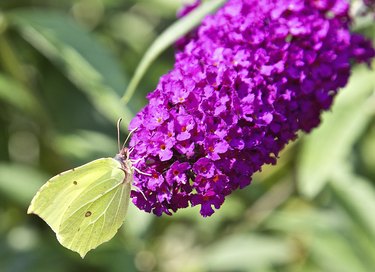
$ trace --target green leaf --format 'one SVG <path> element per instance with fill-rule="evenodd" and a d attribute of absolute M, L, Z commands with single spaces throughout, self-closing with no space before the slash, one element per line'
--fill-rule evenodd
<path fill-rule="evenodd" d="M 28 203 L 40 186 L 42 181 L 47 179 L 46 175 L 32 167 L 16 164 L 4 163 L 0 163 L 0 192 L 8 197 L 13 200 L 26 207 Z"/>
<path fill-rule="evenodd" d="M 258 271 L 258 269 L 266 268 L 275 265 L 285 264 L 289 262 L 293 259 L 293 247 L 291 243 L 285 239 L 259 235 L 236 235 L 223 239 L 213 244 L 209 247 L 205 249 L 205 254 L 202 255 L 202 264 L 208 271 L 239 271 L 257 269 L 253 271 Z"/>
<path fill-rule="evenodd" d="M 321 211 L 307 205 L 302 200 L 296 199 L 281 211 L 276 211 L 270 216 L 266 222 L 267 229 L 285 232 L 286 233 L 291 233 L 295 234 L 300 233 L 304 239 L 309 239 L 314 236 L 312 234 L 319 231 L 325 231 L 338 228 L 345 224 L 345 217 L 332 211 Z"/>
<path fill-rule="evenodd" d="M 33 95 L 32 92 L 24 87 L 18 82 L 11 78 L 4 75 L 0 74 L 0 99 L 6 103 L 16 108 L 21 111 L 43 119 L 45 118 L 45 114 L 43 112 L 42 107 L 38 101 Z"/>
<path fill-rule="evenodd" d="M 340 212 L 336 209 L 329 209 L 325 208 L 320 210 L 308 205 L 300 200 L 295 200 L 281 211 L 276 212 L 266 221 L 266 230 L 279 231 L 284 233 L 288 236 L 298 240 L 301 248 L 305 251 L 306 259 L 312 259 L 315 264 L 320 267 L 315 271 L 366 271 L 365 268 L 370 264 L 374 264 L 373 257 L 375 247 L 373 242 L 366 243 L 362 238 L 368 239 L 368 234 L 358 230 L 357 226 L 356 218 Z"/>
<path fill-rule="evenodd" d="M 62 13 L 56 12 L 49 10 L 17 10 L 8 14 L 9 21 L 18 28 L 24 39 L 27 41 L 50 60 L 57 65 L 70 80 L 86 94 L 98 111 L 110 120 L 114 122 L 121 116 L 128 125 L 133 115 L 120 101 L 120 95 L 126 84 L 123 72 L 114 56 L 93 37 L 90 33 L 86 31 L 67 16 Z"/>
<path fill-rule="evenodd" d="M 370 95 L 375 87 L 375 70 L 370 70 L 366 67 L 362 67 L 358 69 L 355 69 L 348 86 L 339 93 L 331 112 L 324 113 L 321 126 L 310 135 L 305 137 L 300 152 L 298 163 L 298 186 L 301 193 L 308 198 L 312 198 L 316 196 L 326 184 L 337 166 L 342 161 L 346 159 L 358 138 L 363 132 L 371 118 L 371 107 L 373 106 L 368 103 Z"/>
<path fill-rule="evenodd" d="M 354 224 L 353 231 L 350 233 L 354 236 L 353 237 L 352 241 L 355 241 L 356 245 L 359 249 L 361 253 L 361 258 L 363 262 L 367 264 L 367 267 L 375 267 L 375 244 L 372 239 L 368 239 L 368 234 L 365 230 L 364 232 L 363 229 L 360 225 L 361 225 L 361 222 L 356 223 L 354 218 L 353 217 L 351 222 Z M 368 215 L 371 216 L 371 214 Z"/>
<path fill-rule="evenodd" d="M 213 12 L 221 6 L 226 0 L 212 0 L 204 3 L 187 15 L 177 21 L 168 28 L 161 34 L 158 37 L 149 48 L 144 55 L 137 68 L 121 100 L 126 104 L 130 101 L 140 81 L 145 73 L 149 67 L 158 56 L 166 49 L 173 44 L 180 38 L 186 34 L 198 25 L 206 15 Z"/>
<path fill-rule="evenodd" d="M 337 200 L 345 210 L 351 217 L 356 224 L 360 226 L 363 231 L 367 234 L 368 239 L 371 239 L 373 244 L 375 245 L 375 218 L 372 214 L 375 209 L 375 190 L 371 181 L 351 173 L 350 169 L 344 165 L 336 169 L 330 183 L 330 186 Z"/>
<path fill-rule="evenodd" d="M 321 271 L 325 271 L 350 272 L 354 271 L 359 272 L 364 272 L 368 271 L 364 265 L 355 253 L 352 245 L 345 236 L 332 230 L 328 232 L 321 232 L 315 233 L 314 237 L 308 247 L 309 247 L 312 257 L 319 266 Z"/>
<path fill-rule="evenodd" d="M 66 157 L 82 160 L 88 160 L 88 158 L 92 158 L 92 159 L 105 156 L 109 154 L 115 154 L 118 152 L 117 148 L 117 144 L 113 138 L 108 136 L 104 134 L 93 131 L 83 130 L 78 130 L 71 134 L 61 135 L 57 135 L 53 137 L 52 143 L 54 147 L 58 152 Z"/>

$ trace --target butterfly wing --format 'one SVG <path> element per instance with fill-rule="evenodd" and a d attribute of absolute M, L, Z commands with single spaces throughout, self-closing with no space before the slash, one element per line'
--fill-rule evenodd
<path fill-rule="evenodd" d="M 57 238 L 62 245 L 72 250 L 78 252 L 83 258 L 88 251 L 109 240 L 114 236 L 122 224 L 126 214 L 129 202 L 132 178 L 132 173 L 125 173 L 121 168 L 121 164 L 117 160 L 110 158 L 105 158 L 96 160 L 77 168 L 62 173 L 50 179 L 39 191 L 33 199 L 27 212 L 36 214 L 42 218 L 53 230 L 56 234 Z"/>

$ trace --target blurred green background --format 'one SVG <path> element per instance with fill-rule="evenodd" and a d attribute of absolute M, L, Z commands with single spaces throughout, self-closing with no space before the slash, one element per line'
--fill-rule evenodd
<path fill-rule="evenodd" d="M 324 114 L 322 126 L 309 135 L 301 135 L 300 139 L 286 148 L 276 166 L 266 166 L 261 173 L 256 174 L 252 185 L 229 196 L 221 209 L 208 219 L 201 218 L 198 207 L 182 210 L 172 217 L 164 216 L 159 218 L 136 209 L 132 204 L 124 225 L 114 239 L 88 254 L 85 259 L 59 245 L 52 230 L 38 217 L 25 214 L 32 197 L 40 186 L 54 174 L 100 157 L 114 156 L 117 148 L 115 122 L 121 115 L 127 123 L 137 111 L 146 104 L 145 95 L 154 89 L 160 76 L 173 67 L 173 48 L 169 48 L 152 64 L 127 107 L 120 103 L 120 99 L 146 49 L 175 19 L 176 11 L 182 6 L 183 1 L 157 0 L 0 0 L 0 272 L 59 271 L 180 271 L 196 272 L 207 271 L 326 271 L 349 272 L 375 271 L 375 73 L 364 66 L 354 67 L 350 83 L 339 95 L 331 112 Z M 355 22 L 355 29 L 375 38 L 374 19 L 370 16 Z"/>

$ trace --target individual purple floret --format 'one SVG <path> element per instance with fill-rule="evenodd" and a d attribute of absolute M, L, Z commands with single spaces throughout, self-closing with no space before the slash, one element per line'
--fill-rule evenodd
<path fill-rule="evenodd" d="M 288 142 L 295 139 L 299 129 L 308 132 L 319 124 L 321 112 L 330 108 L 338 89 L 346 85 L 350 72 L 350 63 L 354 61 L 369 63 L 375 52 L 370 43 L 359 35 L 349 33 L 348 3 L 343 0 L 229 0 L 215 15 L 207 17 L 196 31 L 178 47 L 174 69 L 162 77 L 155 91 L 148 95 L 149 103 L 131 122 L 130 129 L 138 128 L 134 133 L 130 143 L 132 160 L 139 160 L 134 166 L 148 175 L 135 172 L 134 184 L 140 191 L 132 191 L 133 202 L 140 209 L 160 215 L 164 213 L 169 215 L 181 208 L 200 205 L 202 216 L 209 216 L 222 205 L 226 196 L 235 190 L 249 185 L 254 172 L 259 171 L 264 164 L 275 164 L 279 153 Z"/>

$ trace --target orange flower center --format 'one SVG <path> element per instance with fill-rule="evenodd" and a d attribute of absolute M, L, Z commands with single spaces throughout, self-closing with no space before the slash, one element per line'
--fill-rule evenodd
<path fill-rule="evenodd" d="M 210 196 L 206 195 L 204 197 L 203 195 L 203 200 L 206 201 L 208 201 L 210 198 Z"/>

